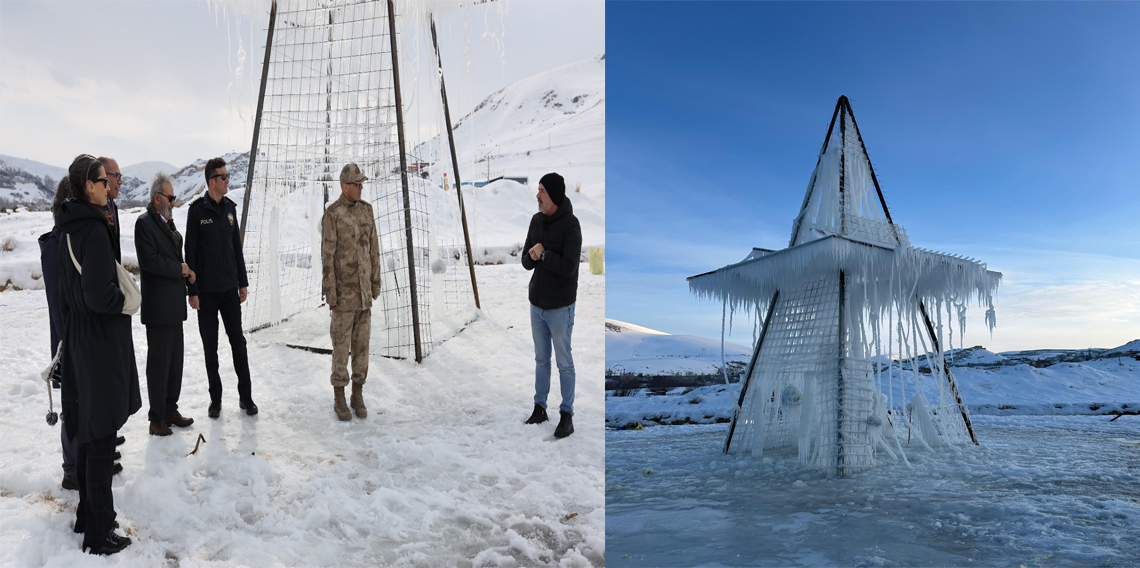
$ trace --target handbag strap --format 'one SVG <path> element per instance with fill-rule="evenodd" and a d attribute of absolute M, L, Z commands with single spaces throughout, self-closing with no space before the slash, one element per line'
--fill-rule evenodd
<path fill-rule="evenodd" d="M 82 270 L 80 265 L 77 261 L 71 243 L 70 234 L 67 234 L 67 240 L 69 252 L 72 261 L 79 274 L 82 275 Z"/>

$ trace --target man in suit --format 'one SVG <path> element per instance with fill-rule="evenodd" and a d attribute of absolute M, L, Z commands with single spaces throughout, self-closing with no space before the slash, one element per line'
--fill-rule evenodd
<path fill-rule="evenodd" d="M 148 342 L 148 355 L 146 371 L 150 409 L 148 414 L 151 435 L 166 436 L 172 433 L 170 426 L 187 427 L 194 422 L 192 418 L 183 417 L 177 409 L 182 380 L 184 343 L 183 324 L 187 317 L 186 300 L 186 284 L 195 282 L 196 275 L 182 259 L 182 238 L 172 218 L 174 195 L 172 179 L 167 174 L 159 172 L 151 183 L 150 200 L 146 213 L 138 217 L 135 228 L 135 241 L 141 277 L 141 321 L 146 326 Z"/>

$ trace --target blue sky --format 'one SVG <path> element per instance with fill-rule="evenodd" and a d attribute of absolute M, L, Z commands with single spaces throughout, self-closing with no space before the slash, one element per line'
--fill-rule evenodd
<path fill-rule="evenodd" d="M 785 248 L 837 98 L 848 95 L 894 220 L 906 227 L 914 245 L 978 258 L 1005 275 L 997 304 L 998 327 L 991 338 L 980 323 L 983 310 L 973 308 L 965 341 L 994 349 L 1113 347 L 1140 337 L 1140 33 L 1140 2 L 1094 3 L 761 3 L 609 2 L 606 15 L 609 44 L 607 80 L 607 316 L 672 333 L 719 337 L 721 306 L 692 297 L 683 278 L 741 260 L 751 247 Z M 750 345 L 752 324 L 738 321 L 735 342 Z"/>

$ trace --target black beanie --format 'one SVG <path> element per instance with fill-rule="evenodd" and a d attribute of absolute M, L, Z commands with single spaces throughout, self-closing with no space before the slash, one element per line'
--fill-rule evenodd
<path fill-rule="evenodd" d="M 539 182 L 547 192 L 552 202 L 558 206 L 562 206 L 565 196 L 565 185 L 563 177 L 556 173 L 552 172 L 544 175 Z"/>

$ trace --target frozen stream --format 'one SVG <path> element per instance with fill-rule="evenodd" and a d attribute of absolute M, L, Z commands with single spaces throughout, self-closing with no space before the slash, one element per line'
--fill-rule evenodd
<path fill-rule="evenodd" d="M 793 452 L 770 453 L 761 459 L 724 455 L 721 450 L 727 425 L 664 426 L 638 431 L 609 431 L 606 435 L 606 534 L 609 563 L 615 566 L 711 566 L 734 565 L 785 566 L 1140 566 L 1140 417 L 1125 416 L 1109 424 L 1108 417 L 977 417 L 973 421 L 984 446 L 955 453 L 909 452 L 913 468 L 889 462 L 849 479 L 831 479 L 799 468 Z"/>

